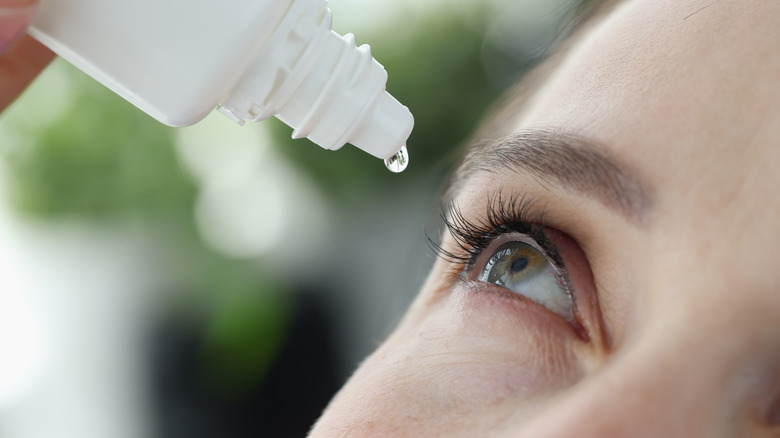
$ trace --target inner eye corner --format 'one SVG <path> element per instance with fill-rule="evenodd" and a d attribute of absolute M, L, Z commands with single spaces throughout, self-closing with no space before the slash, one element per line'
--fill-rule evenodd
<path fill-rule="evenodd" d="M 780 434 L 780 394 L 778 394 L 770 405 L 766 415 L 765 420 L 769 427 L 776 433 Z"/>

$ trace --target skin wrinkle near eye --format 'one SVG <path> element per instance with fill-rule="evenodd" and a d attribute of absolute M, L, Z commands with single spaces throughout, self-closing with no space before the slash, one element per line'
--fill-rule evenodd
<path fill-rule="evenodd" d="M 456 171 L 450 193 L 455 193 L 465 186 L 470 178 L 481 172 L 492 173 L 503 171 L 529 174 L 543 184 L 556 183 L 576 192 L 595 197 L 607 206 L 616 210 L 636 223 L 644 224 L 648 222 L 653 200 L 649 188 L 633 175 L 629 174 L 610 156 L 594 143 L 571 134 L 546 129 L 527 129 L 488 143 L 474 145 L 466 156 L 461 167 Z"/>
<path fill-rule="evenodd" d="M 380 352 L 383 363 L 392 364 L 393 375 L 408 372 L 410 358 L 414 357 L 415 371 L 424 374 L 426 385 L 436 390 L 423 392 L 427 395 L 421 403 L 428 408 L 435 406 L 449 412 L 460 406 L 477 401 L 483 407 L 495 406 L 515 397 L 535 395 L 542 397 L 550 396 L 553 388 L 565 388 L 580 379 L 583 371 L 574 365 L 573 351 L 565 346 L 573 340 L 565 336 L 558 338 L 535 324 L 518 325 L 515 317 L 501 312 L 475 312 L 466 295 L 477 294 L 486 299 L 489 307 L 506 308 L 502 299 L 485 297 L 484 292 L 462 284 L 463 294 L 456 294 L 436 305 L 441 310 L 430 313 L 413 332 L 412 342 L 401 347 Z M 421 395 L 419 387 L 400 387 L 393 379 L 389 379 L 391 387 L 388 392 Z M 487 356 L 493 359 L 487 367 L 484 360 Z M 468 383 L 478 381 L 478 386 Z"/>

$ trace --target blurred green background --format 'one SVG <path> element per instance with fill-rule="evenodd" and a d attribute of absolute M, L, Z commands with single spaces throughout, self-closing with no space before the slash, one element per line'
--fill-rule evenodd
<path fill-rule="evenodd" d="M 24 335 L 0 338 L 0 346 L 17 358 L 17 365 L 0 366 L 0 435 L 15 438 L 58 436 L 302 436 L 334 393 L 360 361 L 387 334 L 415 294 L 434 258 L 425 245 L 425 228 L 436 229 L 439 190 L 455 162 L 459 149 L 491 104 L 545 52 L 580 2 L 559 0 L 385 2 L 361 0 L 331 0 L 336 32 L 354 32 L 389 72 L 388 91 L 412 110 L 416 126 L 409 140 L 410 165 L 402 175 L 388 172 L 380 161 L 348 145 L 338 152 L 325 151 L 305 140 L 290 140 L 291 129 L 274 119 L 242 128 L 217 113 L 191 128 L 174 129 L 159 124 L 62 60 L 57 60 L 0 119 L 0 174 L 5 208 L 0 225 L 1 308 L 5 308 L 4 331 Z"/>

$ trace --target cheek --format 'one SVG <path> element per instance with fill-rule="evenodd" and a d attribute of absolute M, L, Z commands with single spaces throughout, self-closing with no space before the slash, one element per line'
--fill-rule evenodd
<path fill-rule="evenodd" d="M 538 408 L 554 393 L 579 379 L 580 372 L 571 353 L 571 334 L 546 329 L 539 319 L 550 318 L 547 314 L 537 314 L 535 309 L 518 313 L 512 307 L 514 303 L 484 293 L 476 297 L 465 291 L 452 294 L 428 309 L 427 316 L 412 327 L 402 327 L 373 355 L 365 362 L 334 401 L 317 426 L 317 432 L 326 430 L 337 436 L 348 431 L 349 436 L 380 436 L 384 435 L 403 436 L 404 429 L 419 436 L 421 431 L 463 433 L 464 429 L 477 433 L 488 431 L 506 421 L 527 415 Z"/>

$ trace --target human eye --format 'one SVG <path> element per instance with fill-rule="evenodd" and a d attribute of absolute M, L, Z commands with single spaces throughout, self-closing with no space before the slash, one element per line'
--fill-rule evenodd
<path fill-rule="evenodd" d="M 533 203 L 516 195 L 506 199 L 497 196 L 489 199 L 484 217 L 476 219 L 465 217 L 454 203 L 447 204 L 442 215 L 451 242 L 450 247 L 434 244 L 434 250 L 452 265 L 450 278 L 454 281 L 472 282 L 491 288 L 500 288 L 503 292 L 542 307 L 564 320 L 583 338 L 589 338 L 580 322 L 575 292 L 566 267 L 558 249 L 558 242 L 569 239 L 560 232 L 546 225 L 545 214 L 531 214 L 535 209 Z"/>
<path fill-rule="evenodd" d="M 489 247 L 481 251 L 475 262 L 464 275 L 468 278 L 502 287 L 531 300 L 566 319 L 570 323 L 574 322 L 573 299 L 565 278 L 544 250 L 530 236 L 514 233 L 496 239 Z"/>

